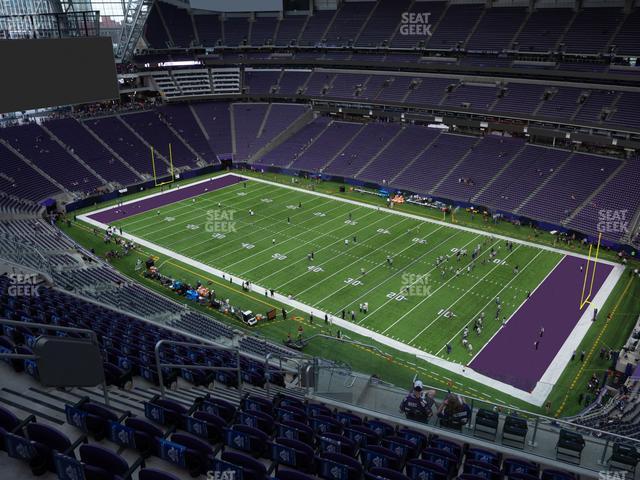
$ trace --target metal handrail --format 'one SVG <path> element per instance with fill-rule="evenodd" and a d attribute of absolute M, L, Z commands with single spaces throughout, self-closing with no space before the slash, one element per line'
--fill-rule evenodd
<path fill-rule="evenodd" d="M 297 360 L 307 358 L 302 354 L 298 356 L 287 356 L 269 352 L 265 357 L 265 377 L 269 377 L 269 372 L 271 371 L 275 373 L 285 373 L 293 370 L 282 367 L 282 360 L 283 360 L 295 363 L 297 367 L 298 377 L 300 380 L 303 364 Z M 277 369 L 270 370 L 271 365 L 269 361 L 273 358 L 280 360 L 280 368 L 276 370 Z M 267 382 L 266 387 L 267 394 L 271 393 L 269 387 L 270 382 Z"/>
<path fill-rule="evenodd" d="M 199 370 L 224 371 L 236 371 L 238 379 L 238 391 L 242 394 L 241 361 L 241 357 L 239 347 L 228 347 L 213 345 L 190 342 L 185 342 L 169 340 L 164 339 L 157 342 L 154 349 L 156 367 L 158 376 L 160 394 L 161 398 L 165 398 L 165 389 L 163 381 L 163 377 L 162 368 L 175 368 Z M 195 365 L 186 365 L 171 363 L 162 363 L 160 359 L 160 350 L 163 345 L 175 345 L 198 348 L 205 348 L 211 350 L 218 350 L 234 352 L 236 355 L 237 363 L 237 367 L 219 367 Z"/>
<path fill-rule="evenodd" d="M 503 410 L 508 410 L 526 420 L 528 418 L 535 421 L 534 426 L 537 429 L 539 425 L 543 422 L 550 424 L 555 424 L 557 429 L 565 428 L 585 431 L 595 440 L 604 444 L 606 439 L 602 439 L 595 434 L 603 435 L 610 437 L 615 437 L 614 440 L 621 442 L 629 442 L 640 445 L 640 439 L 638 439 L 574 423 L 569 421 L 534 413 L 508 405 L 494 403 L 490 401 L 481 399 L 464 394 L 457 394 L 466 400 L 475 412 L 477 407 L 476 402 L 493 407 L 498 407 L 502 410 L 499 413 L 500 417 L 510 415 Z M 449 394 L 449 391 L 436 387 L 425 384 L 425 388 L 431 389 L 443 394 Z M 405 395 L 407 391 L 399 387 L 395 386 L 398 394 Z M 320 367 L 318 369 L 327 368 L 333 371 L 336 367 Z M 358 374 L 364 377 L 368 377 L 363 374 Z M 414 380 L 419 376 L 414 375 Z M 323 394 L 316 394 L 320 396 Z M 535 436 L 532 440 L 535 440 Z"/>
<path fill-rule="evenodd" d="M 308 379 L 309 377 L 309 371 L 314 368 L 314 364 L 309 364 L 305 369 L 305 378 Z M 315 388 L 315 381 L 314 383 L 314 387 L 308 386 L 306 388 L 306 395 L 309 395 L 311 392 L 311 388 Z"/>
<path fill-rule="evenodd" d="M 27 326 L 52 331 L 57 331 L 79 333 L 88 335 L 94 345 L 100 348 L 100 345 L 98 341 L 97 334 L 92 330 L 74 327 L 68 327 L 37 323 L 17 321 L 5 319 L 0 319 L 0 325 L 21 326 Z M 0 354 L 0 358 L 31 359 L 35 359 L 40 358 L 35 355 L 19 354 Z M 106 378 L 103 378 L 102 386 L 105 405 L 110 406 Z"/>

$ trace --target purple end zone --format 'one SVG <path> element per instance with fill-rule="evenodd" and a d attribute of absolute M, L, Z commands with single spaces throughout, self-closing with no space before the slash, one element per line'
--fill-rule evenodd
<path fill-rule="evenodd" d="M 137 201 L 118 207 L 116 206 L 107 210 L 89 215 L 90 218 L 104 224 L 108 224 L 114 221 L 119 220 L 173 203 L 206 193 L 228 186 L 247 180 L 246 178 L 235 175 L 226 175 L 228 176 L 214 178 L 205 182 L 187 186 L 180 188 L 174 188 L 166 193 L 148 198 L 143 198 Z"/>
<path fill-rule="evenodd" d="M 533 390 L 575 327 L 587 306 L 579 308 L 581 298 L 584 276 L 580 271 L 580 265 L 586 265 L 586 260 L 577 257 L 565 256 L 547 278 L 473 361 L 469 366 L 474 370 L 495 379 L 529 392 Z M 611 265 L 598 263 L 596 270 L 591 299 L 595 296 L 613 268 Z M 539 337 L 540 327 L 544 327 L 543 338 Z M 537 351 L 534 346 L 536 340 L 540 342 Z"/>

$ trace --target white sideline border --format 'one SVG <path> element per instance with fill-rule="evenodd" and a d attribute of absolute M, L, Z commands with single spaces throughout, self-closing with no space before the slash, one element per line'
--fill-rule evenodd
<path fill-rule="evenodd" d="M 539 407 L 542 406 L 568 363 L 573 353 L 578 347 L 592 323 L 593 309 L 605 302 L 623 273 L 624 267 L 611 261 L 598 259 L 598 263 L 610 265 L 614 267 L 589 305 L 532 392 L 525 391 L 477 372 L 467 366 L 440 358 L 416 348 L 320 310 L 276 292 L 273 298 L 300 311 L 322 318 L 326 313 L 334 325 L 372 339 L 391 348 L 413 355 L 420 359 Z M 466 227 L 366 203 L 253 177 L 245 177 L 240 173 L 229 172 L 186 184 L 183 188 L 208 182 L 213 179 L 234 176 L 245 178 L 250 181 L 271 185 L 379 211 L 465 231 L 497 239 L 505 240 L 539 249 L 580 258 L 587 260 L 588 256 L 526 241 L 511 238 L 507 236 L 489 233 Z M 121 236 L 136 243 L 210 274 L 239 282 L 245 280 L 123 231 Z M 112 205 L 80 215 L 76 218 L 95 227 L 105 230 L 108 226 L 89 217 L 119 206 Z M 176 189 L 172 189 L 165 192 L 159 192 L 136 198 L 121 204 L 128 205 L 145 199 L 168 194 Z M 252 282 L 254 289 L 267 291 L 265 287 Z"/>

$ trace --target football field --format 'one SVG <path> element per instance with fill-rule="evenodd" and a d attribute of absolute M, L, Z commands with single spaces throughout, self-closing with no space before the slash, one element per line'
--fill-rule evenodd
<path fill-rule="evenodd" d="M 452 363 L 474 366 L 487 345 L 496 340 L 526 303 L 540 297 L 538 288 L 563 266 L 562 288 L 569 288 L 571 294 L 563 294 L 574 317 L 546 358 L 541 372 L 546 371 L 584 312 L 572 296 L 583 286 L 582 266 L 587 264 L 583 258 L 565 266 L 566 254 L 523 242 L 513 242 L 471 230 L 397 214 L 392 211 L 275 184 L 237 177 L 226 185 L 201 187 L 175 201 L 160 195 L 148 200 L 148 204 L 136 201 L 88 216 L 95 224 L 116 226 L 133 239 L 140 239 L 232 276 L 236 280 L 249 280 L 262 293 L 265 288 L 310 308 L 316 322 L 324 322 L 324 314 L 328 313 L 355 326 Z M 519 342 L 532 350 L 539 330 L 543 328 L 548 339 L 554 336 L 554 321 L 541 318 L 539 310 L 534 318 L 524 319 L 532 333 Z M 533 390 L 534 385 L 513 383 L 507 375 L 486 373 L 526 391 Z M 600 267 L 594 296 L 609 272 Z M 548 304 L 546 313 L 551 314 L 561 306 Z M 552 341 L 539 340 L 543 347 Z"/>

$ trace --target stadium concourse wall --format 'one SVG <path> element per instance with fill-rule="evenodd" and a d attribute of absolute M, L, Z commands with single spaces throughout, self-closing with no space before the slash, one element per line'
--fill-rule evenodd
<path fill-rule="evenodd" d="M 342 319 L 328 312 L 321 312 L 303 303 L 276 292 L 273 297 L 280 302 L 307 313 L 325 313 L 333 324 L 372 339 L 391 348 L 413 355 L 420 359 L 501 391 L 513 397 L 537 406 L 542 406 L 569 361 L 572 352 L 577 348 L 589 329 L 595 308 L 604 304 L 625 269 L 621 266 L 607 260 L 599 260 L 600 264 L 608 265 L 610 269 L 590 305 L 584 310 L 557 352 L 537 381 L 534 388 L 528 391 L 479 372 L 468 366 L 446 360 L 361 326 Z M 153 203 L 155 208 L 210 191 L 209 188 L 222 188 L 246 179 L 283 188 L 294 190 L 343 202 L 381 210 L 394 214 L 477 233 L 471 228 L 430 219 L 404 212 L 400 212 L 323 193 L 305 190 L 289 185 L 284 185 L 258 178 L 242 177 L 229 172 L 215 177 L 193 182 L 188 187 L 150 194 L 124 203 L 121 205 L 147 209 L 147 204 Z M 229 278 L 233 281 L 246 281 L 240 278 L 139 237 L 123 232 L 122 237 L 203 271 L 221 278 Z M 94 227 L 106 229 L 109 223 L 122 216 L 124 212 L 113 206 L 107 206 L 79 216 L 78 219 Z M 514 242 L 562 254 L 567 258 L 569 254 L 562 250 L 519 240 Z M 586 259 L 586 256 L 572 253 L 570 257 Z M 494 235 L 497 239 L 511 240 L 508 236 Z M 267 290 L 265 286 L 254 283 L 254 288 Z"/>

